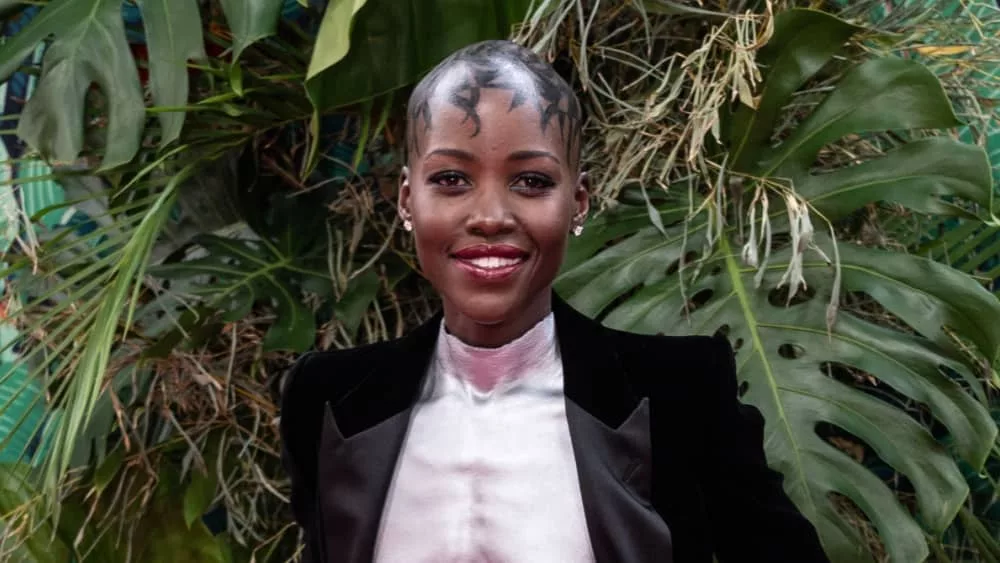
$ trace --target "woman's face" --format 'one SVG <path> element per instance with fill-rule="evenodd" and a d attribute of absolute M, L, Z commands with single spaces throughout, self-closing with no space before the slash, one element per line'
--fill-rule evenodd
<path fill-rule="evenodd" d="M 555 119 L 543 128 L 537 104 L 530 99 L 514 104 L 515 90 L 478 88 L 478 103 L 449 93 L 447 77 L 429 98 L 430 126 L 416 125 L 419 151 L 411 152 L 409 169 L 404 169 L 399 199 L 400 214 L 412 223 L 417 253 L 424 274 L 443 298 L 447 329 L 466 342 L 481 346 L 497 346 L 521 335 L 550 311 L 550 288 L 564 257 L 568 236 L 589 210 L 585 179 L 569 159 L 571 152 Z"/>

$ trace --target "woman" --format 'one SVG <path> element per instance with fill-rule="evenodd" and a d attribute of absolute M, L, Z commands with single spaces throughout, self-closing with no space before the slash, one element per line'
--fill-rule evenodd
<path fill-rule="evenodd" d="M 508 41 L 491 41 L 464 48 L 440 64 L 415 89 L 409 104 L 408 165 L 402 173 L 398 208 L 406 229 L 412 232 L 423 273 L 440 294 L 444 311 L 403 339 L 352 349 L 309 354 L 297 361 L 284 387 L 281 422 L 285 463 L 292 480 L 292 507 L 306 538 L 306 560 L 320 562 L 676 562 L 745 561 L 806 563 L 825 560 L 816 532 L 783 493 L 781 476 L 767 468 L 762 448 L 762 420 L 756 411 L 738 404 L 733 353 L 725 338 L 641 336 L 609 330 L 572 310 L 551 292 L 571 233 L 580 234 L 588 208 L 587 176 L 579 171 L 581 108 L 570 87 L 539 56 Z"/>

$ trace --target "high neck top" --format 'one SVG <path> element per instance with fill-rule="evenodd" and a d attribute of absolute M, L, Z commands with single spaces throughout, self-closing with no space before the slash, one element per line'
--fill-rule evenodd
<path fill-rule="evenodd" d="M 454 378 L 466 386 L 471 394 L 478 398 L 485 398 L 495 393 L 502 393 L 519 384 L 538 376 L 550 376 L 558 372 L 561 377 L 561 367 L 555 332 L 554 316 L 550 313 L 519 337 L 499 347 L 488 348 L 469 345 L 448 331 L 442 321 L 434 355 L 434 375 Z"/>
<path fill-rule="evenodd" d="M 575 459 L 566 416 L 562 365 L 551 313 L 520 337 L 498 348 L 471 347 L 441 327 L 422 393 L 413 410 L 407 434 L 387 496 L 375 550 L 375 563 L 413 562 L 418 563 L 518 563 L 524 561 L 557 561 L 561 563 L 593 563 L 594 556 L 586 524 Z"/>

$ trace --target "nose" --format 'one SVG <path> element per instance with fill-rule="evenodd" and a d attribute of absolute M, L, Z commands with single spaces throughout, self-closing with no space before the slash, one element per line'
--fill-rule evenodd
<path fill-rule="evenodd" d="M 516 228 L 516 220 L 511 205 L 509 189 L 501 183 L 491 182 L 490 185 L 480 185 L 475 198 L 471 201 L 472 207 L 467 220 L 466 228 L 472 234 L 484 237 L 490 237 L 511 232 Z"/>

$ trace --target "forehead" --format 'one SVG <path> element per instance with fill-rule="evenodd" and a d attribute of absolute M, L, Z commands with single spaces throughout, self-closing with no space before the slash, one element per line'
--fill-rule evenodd
<path fill-rule="evenodd" d="M 570 154 L 572 124 L 568 118 L 570 99 L 546 97 L 531 74 L 515 64 L 499 60 L 495 67 L 485 68 L 476 66 L 456 65 L 443 73 L 429 92 L 422 111 L 413 115 L 415 122 L 410 124 L 418 138 L 418 153 L 425 153 L 443 145 L 457 145 L 467 151 L 546 150 L 566 160 Z"/>
<path fill-rule="evenodd" d="M 474 108 L 458 107 L 443 100 L 432 100 L 431 109 L 435 112 L 433 126 L 423 132 L 421 144 L 425 152 L 447 145 L 475 152 L 488 152 L 529 149 L 549 151 L 563 158 L 565 142 L 558 127 L 541 127 L 541 113 L 533 106 L 526 103 L 512 109 L 511 104 L 515 94 L 498 90 L 484 91 Z"/>

